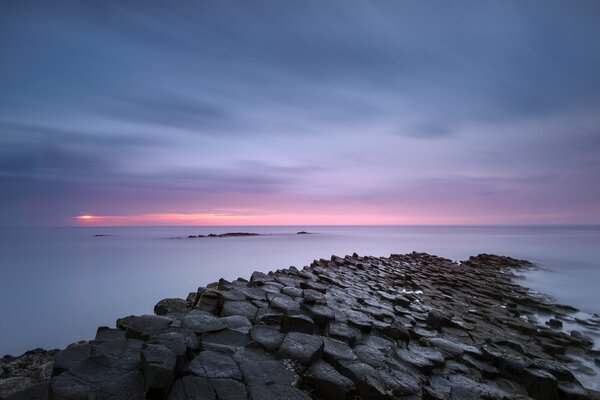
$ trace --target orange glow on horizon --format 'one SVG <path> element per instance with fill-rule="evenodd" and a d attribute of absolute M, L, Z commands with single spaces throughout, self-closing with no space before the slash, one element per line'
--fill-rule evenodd
<path fill-rule="evenodd" d="M 434 215 L 389 215 L 362 213 L 350 214 L 283 213 L 275 214 L 265 214 L 248 210 L 220 210 L 220 212 L 204 213 L 157 213 L 126 215 L 80 215 L 73 218 L 77 223 L 95 226 L 185 226 L 220 225 L 224 226 L 263 225 L 267 226 L 272 225 L 425 225 L 484 224 L 503 223 L 509 220 L 539 220 L 549 216 L 545 215 L 521 215 L 482 217 L 463 215 L 446 216 Z"/>

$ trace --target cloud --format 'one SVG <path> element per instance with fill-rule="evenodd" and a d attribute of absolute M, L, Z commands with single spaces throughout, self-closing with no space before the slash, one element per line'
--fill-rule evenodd
<path fill-rule="evenodd" d="M 554 0 L 542 7 L 517 1 L 497 3 L 437 3 L 351 0 L 343 4 L 269 1 L 243 2 L 134 3 L 110 1 L 94 4 L 69 1 L 1 4 L 0 22 L 0 88 L 0 174 L 6 207 L 0 211 L 0 225 L 33 193 L 52 200 L 51 185 L 65 193 L 63 206 L 56 200 L 36 204 L 59 221 L 83 209 L 106 208 L 104 196 L 134 215 L 209 208 L 224 201 L 233 207 L 249 202 L 274 208 L 283 203 L 298 210 L 305 204 L 328 211 L 335 204 L 348 204 L 348 214 L 374 215 L 371 204 L 382 206 L 390 216 L 404 212 L 401 206 L 425 205 L 411 209 L 424 215 L 463 213 L 459 198 L 470 195 L 482 210 L 510 213 L 523 203 L 522 215 L 544 203 L 552 213 L 572 200 L 587 213 L 600 194 L 590 186 L 600 177 L 600 122 L 594 115 L 600 104 L 600 24 L 600 7 L 596 1 L 581 1 L 575 6 Z M 145 211 L 129 210 L 132 199 Z M 105 215 L 120 215 L 117 205 Z M 450 194 L 445 203 L 438 194 Z"/>

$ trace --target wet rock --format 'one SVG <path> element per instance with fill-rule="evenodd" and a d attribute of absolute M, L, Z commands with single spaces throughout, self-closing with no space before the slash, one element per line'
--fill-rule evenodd
<path fill-rule="evenodd" d="M 351 393 L 355 390 L 353 382 L 351 380 L 337 372 L 335 368 L 323 361 L 317 361 L 311 365 L 305 373 L 304 377 L 308 385 L 312 387 L 316 394 L 323 398 L 335 400 L 344 400 L 348 398 Z"/>
<path fill-rule="evenodd" d="M 563 324 L 562 321 L 553 318 L 547 321 L 546 324 L 552 328 L 557 329 L 558 329 L 562 328 Z"/>
<path fill-rule="evenodd" d="M 304 365 L 309 365 L 320 357 L 324 346 L 323 341 L 320 337 L 298 332 L 291 332 L 286 334 L 286 335 L 277 352 L 277 358 L 288 358 L 299 362 Z"/>
<path fill-rule="evenodd" d="M 540 400 L 556 400 L 559 398 L 558 393 L 558 387 L 556 378 L 548 372 L 540 369 L 530 368 L 526 368 L 523 375 L 521 377 L 523 383 L 529 395 L 535 399 Z"/>

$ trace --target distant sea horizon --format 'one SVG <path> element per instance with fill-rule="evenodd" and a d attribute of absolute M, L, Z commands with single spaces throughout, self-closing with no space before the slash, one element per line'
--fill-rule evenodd
<path fill-rule="evenodd" d="M 187 293 L 222 277 L 226 279 L 247 278 L 256 270 L 265 272 L 294 265 L 300 268 L 315 259 L 355 253 L 362 255 L 387 256 L 394 253 L 426 252 L 454 260 L 463 260 L 480 253 L 492 253 L 530 260 L 539 267 L 525 272 L 519 283 L 536 291 L 550 295 L 558 302 L 572 305 L 587 313 L 600 313 L 600 292 L 596 288 L 600 278 L 600 224 L 479 224 L 391 225 L 228 225 L 206 226 L 26 226 L 0 227 L 0 308 L 5 322 L 0 333 L 0 354 L 18 355 L 34 347 L 61 348 L 74 341 L 92 339 L 97 327 L 103 325 L 114 326 L 115 320 L 125 315 L 151 313 L 156 302 L 167 297 L 185 297 Z M 188 235 L 235 232 L 256 232 L 262 236 L 188 239 Z M 297 231 L 308 231 L 311 235 L 297 235 Z"/>

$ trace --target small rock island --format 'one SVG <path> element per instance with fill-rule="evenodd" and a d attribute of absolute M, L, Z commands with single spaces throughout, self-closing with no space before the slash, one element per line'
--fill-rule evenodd
<path fill-rule="evenodd" d="M 75 343 L 58 352 L 33 351 L 18 358 L 3 359 L 0 379 L 1 399 L 159 399 L 180 400 L 203 399 L 221 400 L 320 399 L 361 400 L 406 399 L 506 399 L 521 400 L 598 399 L 598 393 L 584 387 L 576 375 L 584 363 L 598 357 L 589 338 L 578 330 L 562 331 L 562 321 L 573 321 L 574 308 L 554 303 L 516 283 L 513 271 L 533 267 L 529 262 L 505 257 L 482 254 L 460 263 L 421 252 L 387 257 L 349 256 L 318 260 L 300 270 L 293 267 L 268 273 L 254 272 L 249 279 L 223 280 L 198 288 L 184 299 L 164 299 L 156 304 L 153 315 L 129 316 L 117 320 L 115 328 L 99 327 L 94 340 Z M 580 323 L 599 329 L 600 318 L 593 317 Z M 546 325 L 535 318 L 540 314 L 553 316 Z M 5 389 L 7 379 L 21 390 Z"/>

